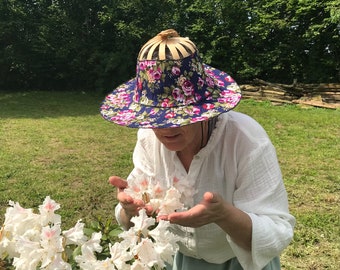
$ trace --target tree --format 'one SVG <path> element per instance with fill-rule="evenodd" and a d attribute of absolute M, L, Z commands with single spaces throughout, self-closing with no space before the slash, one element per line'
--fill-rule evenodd
<path fill-rule="evenodd" d="M 256 75 L 269 80 L 283 82 L 291 82 L 295 79 L 306 82 L 311 82 L 334 81 L 338 80 L 339 64 L 333 59 L 338 59 L 339 53 L 339 44 L 337 41 L 339 37 L 339 29 L 337 23 L 330 20 L 330 9 L 328 5 L 332 1 L 304 0 L 264 0 L 260 1 L 247 1 L 249 17 L 250 22 L 247 26 L 247 31 L 250 35 L 249 43 L 256 48 L 253 53 L 252 61 L 257 61 L 256 66 L 260 67 L 260 72 Z"/>
<path fill-rule="evenodd" d="M 50 89 L 95 90 L 107 91 L 134 76 L 136 59 L 140 47 L 150 38 L 166 28 L 174 28 L 183 36 L 188 36 L 195 42 L 205 62 L 226 71 L 241 83 L 257 78 L 275 82 L 289 83 L 296 79 L 302 82 L 330 82 L 339 81 L 339 56 L 340 12 L 339 2 L 335 0 L 243 0 L 162 0 L 158 1 L 132 0 L 0 0 L 0 89 Z"/>

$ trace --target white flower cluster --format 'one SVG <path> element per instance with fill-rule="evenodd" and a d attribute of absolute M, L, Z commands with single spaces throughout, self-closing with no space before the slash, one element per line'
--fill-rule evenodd
<path fill-rule="evenodd" d="M 195 190 L 187 179 L 183 178 L 180 181 L 177 177 L 173 177 L 172 181 L 168 187 L 161 185 L 160 181 L 156 181 L 156 179 L 141 176 L 128 180 L 128 187 L 123 191 L 135 199 L 144 201 L 146 206 L 151 206 L 157 216 L 166 215 L 170 214 L 177 210 L 184 210 L 193 205 L 193 198 L 197 191 Z"/>
<path fill-rule="evenodd" d="M 129 180 L 129 186 L 123 191 L 136 200 L 142 200 L 146 206 L 151 206 L 157 216 L 170 214 L 176 210 L 181 209 L 183 205 L 180 200 L 181 194 L 175 187 L 171 187 L 167 189 L 161 186 L 159 182 L 153 183 L 153 181 L 145 178 L 138 178 Z"/>
<path fill-rule="evenodd" d="M 75 257 L 75 261 L 80 269 L 89 270 L 102 270 L 109 269 L 130 270 L 165 269 L 166 263 L 172 264 L 174 255 L 178 248 L 177 242 L 181 240 L 169 230 L 170 222 L 162 220 L 156 222 L 157 216 L 166 215 L 182 208 L 181 197 L 190 190 L 184 182 L 184 188 L 187 192 L 180 192 L 174 187 L 164 189 L 159 184 L 155 184 L 150 181 L 141 179 L 130 182 L 126 192 L 136 199 L 141 199 L 155 210 L 153 217 L 149 217 L 144 209 L 140 210 L 138 216 L 132 217 L 131 222 L 135 224 L 127 231 L 122 232 L 119 236 L 122 240 L 109 245 L 110 256 L 104 260 L 97 260 L 96 253 L 102 253 L 101 239 L 102 232 L 93 233 L 90 239 L 84 234 L 84 224 L 80 221 L 72 228 L 66 231 L 61 231 L 61 216 L 55 213 L 61 206 L 48 196 L 39 208 L 39 214 L 34 213 L 32 209 L 22 208 L 19 203 L 10 202 L 5 215 L 5 221 L 0 233 L 0 259 L 6 257 L 13 259 L 13 266 L 18 270 L 34 270 L 38 269 L 55 270 L 71 270 L 72 266 L 66 253 L 66 247 L 80 247 L 82 253 Z M 181 188 L 177 180 L 173 183 Z"/>
<path fill-rule="evenodd" d="M 84 224 L 79 222 L 72 230 L 61 233 L 61 216 L 55 213 L 61 206 L 48 196 L 39 208 L 39 214 L 34 213 L 32 209 L 26 209 L 21 207 L 19 203 L 10 202 L 11 207 L 7 208 L 4 225 L 1 229 L 0 244 L 0 256 L 3 257 L 7 256 L 14 259 L 13 264 L 17 270 L 36 270 L 37 268 L 50 270 L 54 269 L 67 270 L 71 269 L 71 265 L 64 261 L 63 258 L 65 247 L 68 243 L 81 244 L 85 242 L 86 238 L 83 233 Z"/>
<path fill-rule="evenodd" d="M 101 270 L 105 269 L 134 270 L 161 269 L 165 268 L 165 262 L 172 264 L 174 255 L 178 248 L 177 243 L 180 239 L 168 230 L 168 221 L 160 221 L 154 229 L 149 229 L 155 225 L 155 219 L 151 217 L 148 217 L 144 209 L 139 211 L 139 215 L 132 218 L 131 220 L 135 225 L 127 231 L 125 231 L 118 236 L 124 239 L 120 242 L 116 242 L 109 247 L 111 257 L 99 262 L 94 255 L 94 251 L 100 252 L 101 248 L 99 244 L 101 238 L 94 238 L 90 241 L 86 243 L 81 247 L 82 255 L 76 257 L 76 260 L 82 270 L 92 270 L 96 269 Z"/>

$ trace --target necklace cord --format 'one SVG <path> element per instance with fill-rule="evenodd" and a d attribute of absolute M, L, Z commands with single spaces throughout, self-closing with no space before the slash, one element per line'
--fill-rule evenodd
<path fill-rule="evenodd" d="M 215 117 L 208 120 L 208 126 L 207 141 L 208 141 L 214 128 L 215 128 L 217 120 L 217 117 Z M 201 150 L 204 146 L 203 144 L 204 140 L 203 121 L 201 121 L 201 148 L 200 146 Z"/>
<path fill-rule="evenodd" d="M 201 121 L 201 142 L 200 149 L 204 148 L 203 147 L 203 121 Z"/>

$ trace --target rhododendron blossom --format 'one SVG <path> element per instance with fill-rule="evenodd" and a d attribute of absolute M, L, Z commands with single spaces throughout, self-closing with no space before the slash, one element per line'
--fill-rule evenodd
<path fill-rule="evenodd" d="M 182 195 L 179 190 L 175 188 L 175 186 L 168 188 L 162 187 L 159 182 L 149 179 L 141 177 L 129 180 L 129 186 L 124 191 L 133 198 L 137 200 L 142 200 L 146 206 L 151 206 L 155 213 L 161 215 L 166 215 L 172 213 L 177 210 L 182 209 L 184 205 L 180 200 Z"/>
<path fill-rule="evenodd" d="M 174 255 L 178 249 L 177 243 L 181 239 L 169 231 L 168 229 L 170 225 L 169 221 L 161 220 L 155 227 L 155 219 L 147 216 L 145 209 L 141 209 L 138 216 L 132 217 L 131 222 L 135 225 L 128 230 L 123 232 L 119 236 L 124 240 L 119 244 L 131 243 L 129 244 L 131 255 L 135 262 L 132 265 L 131 269 L 138 266 L 138 269 L 152 269 L 152 267 L 156 267 L 156 269 L 161 269 L 165 267 L 165 262 L 172 264 Z M 134 242 L 134 246 L 130 245 Z"/>
<path fill-rule="evenodd" d="M 39 209 L 40 214 L 33 213 L 33 209 L 26 209 L 21 207 L 19 203 L 9 202 L 10 206 L 6 211 L 4 224 L 2 228 L 2 235 L 0 238 L 0 257 L 6 257 L 13 258 L 13 264 L 17 270 L 36 270 L 38 266 L 40 269 L 57 269 L 53 266 L 58 265 L 58 269 L 63 270 L 67 270 L 71 269 L 71 265 L 65 262 L 63 264 L 60 260 L 64 251 L 64 237 L 61 232 L 61 217 L 53 212 L 60 208 L 61 206 L 47 196 Z"/>
<path fill-rule="evenodd" d="M 77 267 L 84 270 L 108 269 L 117 270 L 149 270 L 164 269 L 167 264 L 172 264 L 174 256 L 178 249 L 178 242 L 182 240 L 169 230 L 170 222 L 163 220 L 157 220 L 159 215 L 167 215 L 177 210 L 182 210 L 191 205 L 195 192 L 187 181 L 174 178 L 169 187 L 164 187 L 157 181 L 141 177 L 141 178 L 129 181 L 129 185 L 125 192 L 135 199 L 144 201 L 145 205 L 151 206 L 154 211 L 152 216 L 148 216 L 145 209 L 141 209 L 137 216 L 132 217 L 131 221 L 134 225 L 130 229 L 119 234 L 120 241 L 109 244 L 109 255 L 105 254 L 105 259 L 100 260 L 96 257 L 104 250 L 101 244 L 102 232 L 93 232 L 89 239 L 84 233 L 84 224 L 79 220 L 74 227 L 64 231 L 61 230 L 61 216 L 55 213 L 61 206 L 48 196 L 39 207 L 39 214 L 34 213 L 32 209 L 25 209 L 18 203 L 10 202 L 5 215 L 5 221 L 0 231 L 0 258 L 10 258 L 16 270 L 34 270 L 38 269 L 47 270 L 72 270 L 67 251 L 78 247 L 81 252 L 72 259 L 72 263 L 77 263 Z"/>

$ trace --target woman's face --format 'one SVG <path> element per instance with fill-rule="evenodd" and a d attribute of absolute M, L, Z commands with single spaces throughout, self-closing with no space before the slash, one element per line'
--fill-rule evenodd
<path fill-rule="evenodd" d="M 159 141 L 164 144 L 166 148 L 167 148 L 171 151 L 181 152 L 182 151 L 188 151 L 195 152 L 200 150 L 201 144 L 201 135 L 202 137 L 201 122 L 196 123 L 192 124 L 181 127 L 173 128 L 167 128 L 153 129 L 154 132 Z"/>

